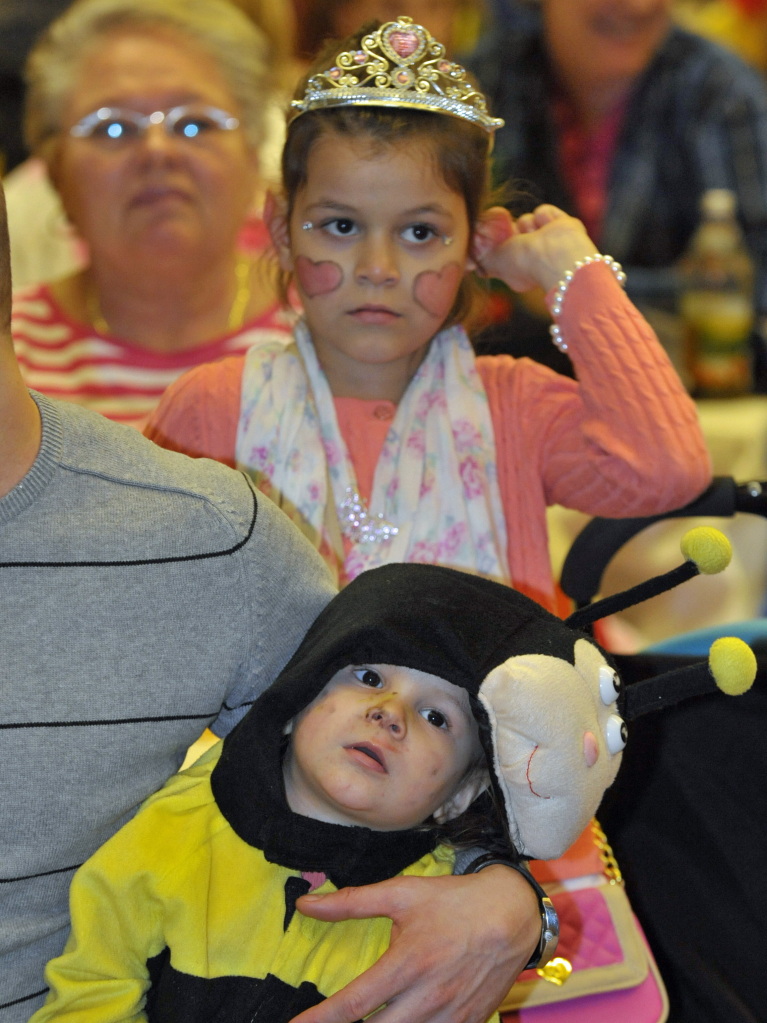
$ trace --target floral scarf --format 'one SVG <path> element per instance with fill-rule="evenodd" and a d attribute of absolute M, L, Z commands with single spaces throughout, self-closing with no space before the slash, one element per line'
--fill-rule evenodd
<path fill-rule="evenodd" d="M 253 346 L 246 355 L 236 450 L 237 465 L 252 475 L 259 489 L 273 499 L 321 552 L 340 584 L 377 565 L 394 561 L 435 563 L 474 572 L 510 583 L 506 550 L 506 527 L 498 485 L 493 431 L 486 394 L 476 369 L 473 352 L 464 330 L 457 326 L 438 333 L 399 404 L 376 466 L 369 510 L 359 495 L 354 469 L 337 423 L 333 398 L 304 322 L 295 328 L 293 344 L 266 342 Z"/>

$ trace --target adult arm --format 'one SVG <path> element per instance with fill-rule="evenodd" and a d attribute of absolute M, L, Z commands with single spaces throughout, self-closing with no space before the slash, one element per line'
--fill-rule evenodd
<path fill-rule="evenodd" d="M 0 435 L 3 439 L 3 456 L 0 460 L 0 497 L 4 496 L 19 483 L 30 469 L 38 453 L 41 437 L 41 424 L 38 410 L 23 381 L 14 352 L 10 329 L 11 309 L 11 274 L 9 244 L 4 193 L 0 184 Z"/>
<path fill-rule="evenodd" d="M 670 201 L 676 201 L 677 215 L 665 229 L 662 223 L 660 245 L 667 251 L 678 250 L 680 236 L 690 232 L 699 220 L 699 198 L 708 188 L 730 188 L 736 195 L 739 218 L 756 265 L 755 298 L 758 313 L 767 314 L 767 90 L 763 77 L 736 56 L 686 32 L 675 30 L 647 74 L 627 116 L 631 122 L 632 151 L 620 155 L 613 186 L 615 190 L 605 243 L 608 251 L 620 251 L 618 239 L 623 236 L 627 208 L 635 240 L 631 251 L 637 247 L 640 232 L 652 231 L 662 210 L 670 210 Z M 673 298 L 676 282 L 674 266 L 636 267 L 624 260 L 629 278 L 629 292 L 638 299 Z M 658 173 L 667 180 L 674 165 L 684 170 L 672 179 L 671 198 L 658 196 L 648 222 L 643 184 L 637 190 L 637 154 L 649 153 L 657 173 L 647 180 L 656 180 Z M 658 132 L 658 116 L 666 116 L 668 132 Z"/>
<path fill-rule="evenodd" d="M 525 967 L 541 936 L 541 917 L 534 889 L 516 872 L 503 866 L 490 866 L 476 874 L 436 878 L 396 878 L 367 887 L 346 889 L 324 896 L 305 896 L 296 903 L 303 914 L 326 920 L 387 916 L 393 920 L 391 946 L 376 964 L 340 992 L 294 1019 L 293 1023 L 352 1023 L 386 1004 L 374 1018 L 381 1023 L 483 1023 L 495 1011 L 519 973 Z"/>

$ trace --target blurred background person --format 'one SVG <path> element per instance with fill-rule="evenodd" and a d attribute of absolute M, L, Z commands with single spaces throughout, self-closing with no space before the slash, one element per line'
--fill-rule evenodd
<path fill-rule="evenodd" d="M 27 57 L 36 40 L 51 21 L 71 5 L 72 0 L 3 0 L 0 4 L 0 174 L 7 174 L 4 181 L 11 234 L 11 257 L 15 287 L 54 279 L 82 268 L 88 260 L 87 246 L 68 221 L 57 193 L 50 183 L 45 164 L 40 158 L 30 155 L 24 136 L 24 69 Z M 278 162 L 284 130 L 283 104 L 300 72 L 295 43 L 295 20 L 293 6 L 288 0 L 229 0 L 259 27 L 269 41 L 266 54 L 273 99 L 267 102 L 265 113 L 265 131 L 258 148 L 262 179 L 279 178 Z M 252 233 L 245 231 L 244 245 L 254 241 Z M 255 241 L 262 241 L 264 236 L 256 236 Z M 254 209 L 260 209 L 260 197 Z"/>
<path fill-rule="evenodd" d="M 408 15 L 417 23 L 423 25 L 446 46 L 447 51 L 452 54 L 464 54 L 472 48 L 484 27 L 487 10 L 484 0 L 377 0 L 293 0 L 297 16 L 297 52 L 306 61 L 311 59 L 326 40 L 349 36 L 365 23 L 377 20 L 383 22 L 395 20 L 401 15 Z"/>
<path fill-rule="evenodd" d="M 673 8 L 674 18 L 678 23 L 723 45 L 728 46 L 763 73 L 767 72 L 767 0 L 674 0 Z"/>
<path fill-rule="evenodd" d="M 267 131 L 264 116 L 272 84 L 263 37 L 252 21 L 227 0 L 78 0 L 52 24 L 34 48 L 29 60 L 26 128 L 31 150 L 43 161 L 70 223 L 87 246 L 88 264 L 68 276 L 15 292 L 13 330 L 19 362 L 27 384 L 45 393 L 84 404 L 116 420 L 140 426 L 167 385 L 184 369 L 247 349 L 256 329 L 286 327 L 268 275 L 254 256 L 266 246 L 266 234 L 250 212 L 260 190 L 259 155 Z"/>
<path fill-rule="evenodd" d="M 22 126 L 24 86 L 23 81 L 23 64 L 35 39 L 48 23 L 68 6 L 71 0 L 3 0 L 0 4 L 0 174 L 6 173 L 22 161 L 26 155 Z"/>
<path fill-rule="evenodd" d="M 467 62 L 480 80 L 494 114 L 507 122 L 497 134 L 494 158 L 497 182 L 511 182 L 530 197 L 515 213 L 534 206 L 543 197 L 582 219 L 601 251 L 610 253 L 625 266 L 629 294 L 663 334 L 664 316 L 674 312 L 676 298 L 674 269 L 699 222 L 701 194 L 709 188 L 728 188 L 736 193 L 739 217 L 756 267 L 755 301 L 758 321 L 767 317 L 767 89 L 761 76 L 734 53 L 672 23 L 673 0 L 516 0 Z M 550 361 L 551 346 L 547 342 L 548 321 L 539 302 L 514 303 L 512 333 L 503 325 L 483 334 L 478 343 L 480 352 L 508 351 L 513 337 L 513 353 Z M 753 340 L 758 386 L 764 390 L 767 376 L 762 323 Z M 558 357 L 554 365 L 563 372 L 570 372 L 566 359 Z"/>

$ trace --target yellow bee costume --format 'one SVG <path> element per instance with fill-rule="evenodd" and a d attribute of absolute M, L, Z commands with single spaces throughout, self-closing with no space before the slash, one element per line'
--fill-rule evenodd
<path fill-rule="evenodd" d="M 432 877 L 452 872 L 454 857 L 429 828 L 390 832 L 320 822 L 292 812 L 285 799 L 282 766 L 286 724 L 305 708 L 338 670 L 349 665 L 396 664 L 434 674 L 468 690 L 512 852 L 539 857 L 559 856 L 583 830 L 617 771 L 625 738 L 622 718 L 663 702 L 658 688 L 636 684 L 623 693 L 618 675 L 594 640 L 508 587 L 454 570 L 419 564 L 391 564 L 361 574 L 323 610 L 288 665 L 231 734 L 191 769 L 175 777 L 77 872 L 71 888 L 72 934 L 63 955 L 50 963 L 46 975 L 52 994 L 30 1023 L 66 1018 L 81 1023 L 146 1020 L 150 1023 L 283 1023 L 338 990 L 381 957 L 390 940 L 389 919 L 319 922 L 294 912 L 296 897 L 310 889 L 304 874 L 324 875 L 324 889 L 370 883 L 401 873 Z M 716 684 L 707 672 L 691 672 L 676 696 L 680 698 Z"/>
<path fill-rule="evenodd" d="M 71 892 L 72 936 L 64 954 L 49 966 L 48 980 L 55 995 L 37 1015 L 37 1020 L 70 1018 L 79 1022 L 118 1020 L 243 1020 L 286 1021 L 340 988 L 381 957 L 389 943 L 391 923 L 387 918 L 327 923 L 292 913 L 296 897 L 310 889 L 298 871 L 266 861 L 262 851 L 242 840 L 223 818 L 211 791 L 210 776 L 222 752 L 219 744 L 191 769 L 172 778 L 164 788 L 145 803 L 140 813 L 79 870 Z M 378 857 L 394 850 L 385 833 L 347 828 L 374 838 L 378 848 L 338 846 L 338 860 L 360 858 L 360 867 L 337 876 L 338 882 L 381 879 L 375 868 Z M 403 872 L 414 875 L 435 876 L 452 872 L 453 852 L 444 847 L 425 855 Z M 336 887 L 329 879 L 317 890 L 330 892 Z"/>

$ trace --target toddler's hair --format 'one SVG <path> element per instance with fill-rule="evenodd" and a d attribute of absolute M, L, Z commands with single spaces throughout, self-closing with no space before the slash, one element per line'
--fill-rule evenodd
<path fill-rule="evenodd" d="M 308 160 L 314 144 L 323 136 L 333 134 L 371 148 L 374 153 L 395 146 L 407 147 L 416 153 L 418 146 L 431 158 L 435 168 L 448 188 L 460 195 L 465 203 L 471 238 L 481 214 L 488 204 L 490 193 L 490 135 L 477 125 L 456 117 L 436 112 L 385 107 L 349 105 L 310 111 L 289 120 L 282 158 L 282 181 L 289 218 L 298 192 L 306 184 Z M 330 42 L 315 60 L 293 94 L 296 99 L 303 98 L 309 78 L 332 65 L 338 52 L 359 49 L 362 37 L 375 30 L 379 23 L 371 23 L 345 40 Z M 463 321 L 469 316 L 478 290 L 474 276 L 465 276 L 444 326 Z M 283 275 L 279 286 L 284 299 L 287 295 L 289 280 Z"/>
<path fill-rule="evenodd" d="M 502 857 L 517 856 L 517 852 L 510 837 L 506 823 L 503 798 L 492 778 L 493 773 L 489 766 L 486 752 L 487 742 L 483 738 L 483 748 L 475 757 L 467 769 L 467 774 L 477 770 L 489 771 L 488 785 L 472 803 L 460 814 L 449 820 L 438 822 L 431 817 L 421 827 L 435 834 L 439 841 L 456 849 L 479 847 Z M 481 736 L 489 736 L 490 730 L 481 713 L 477 713 L 478 699 L 471 695 L 469 699 L 473 714 L 478 723 Z"/>

